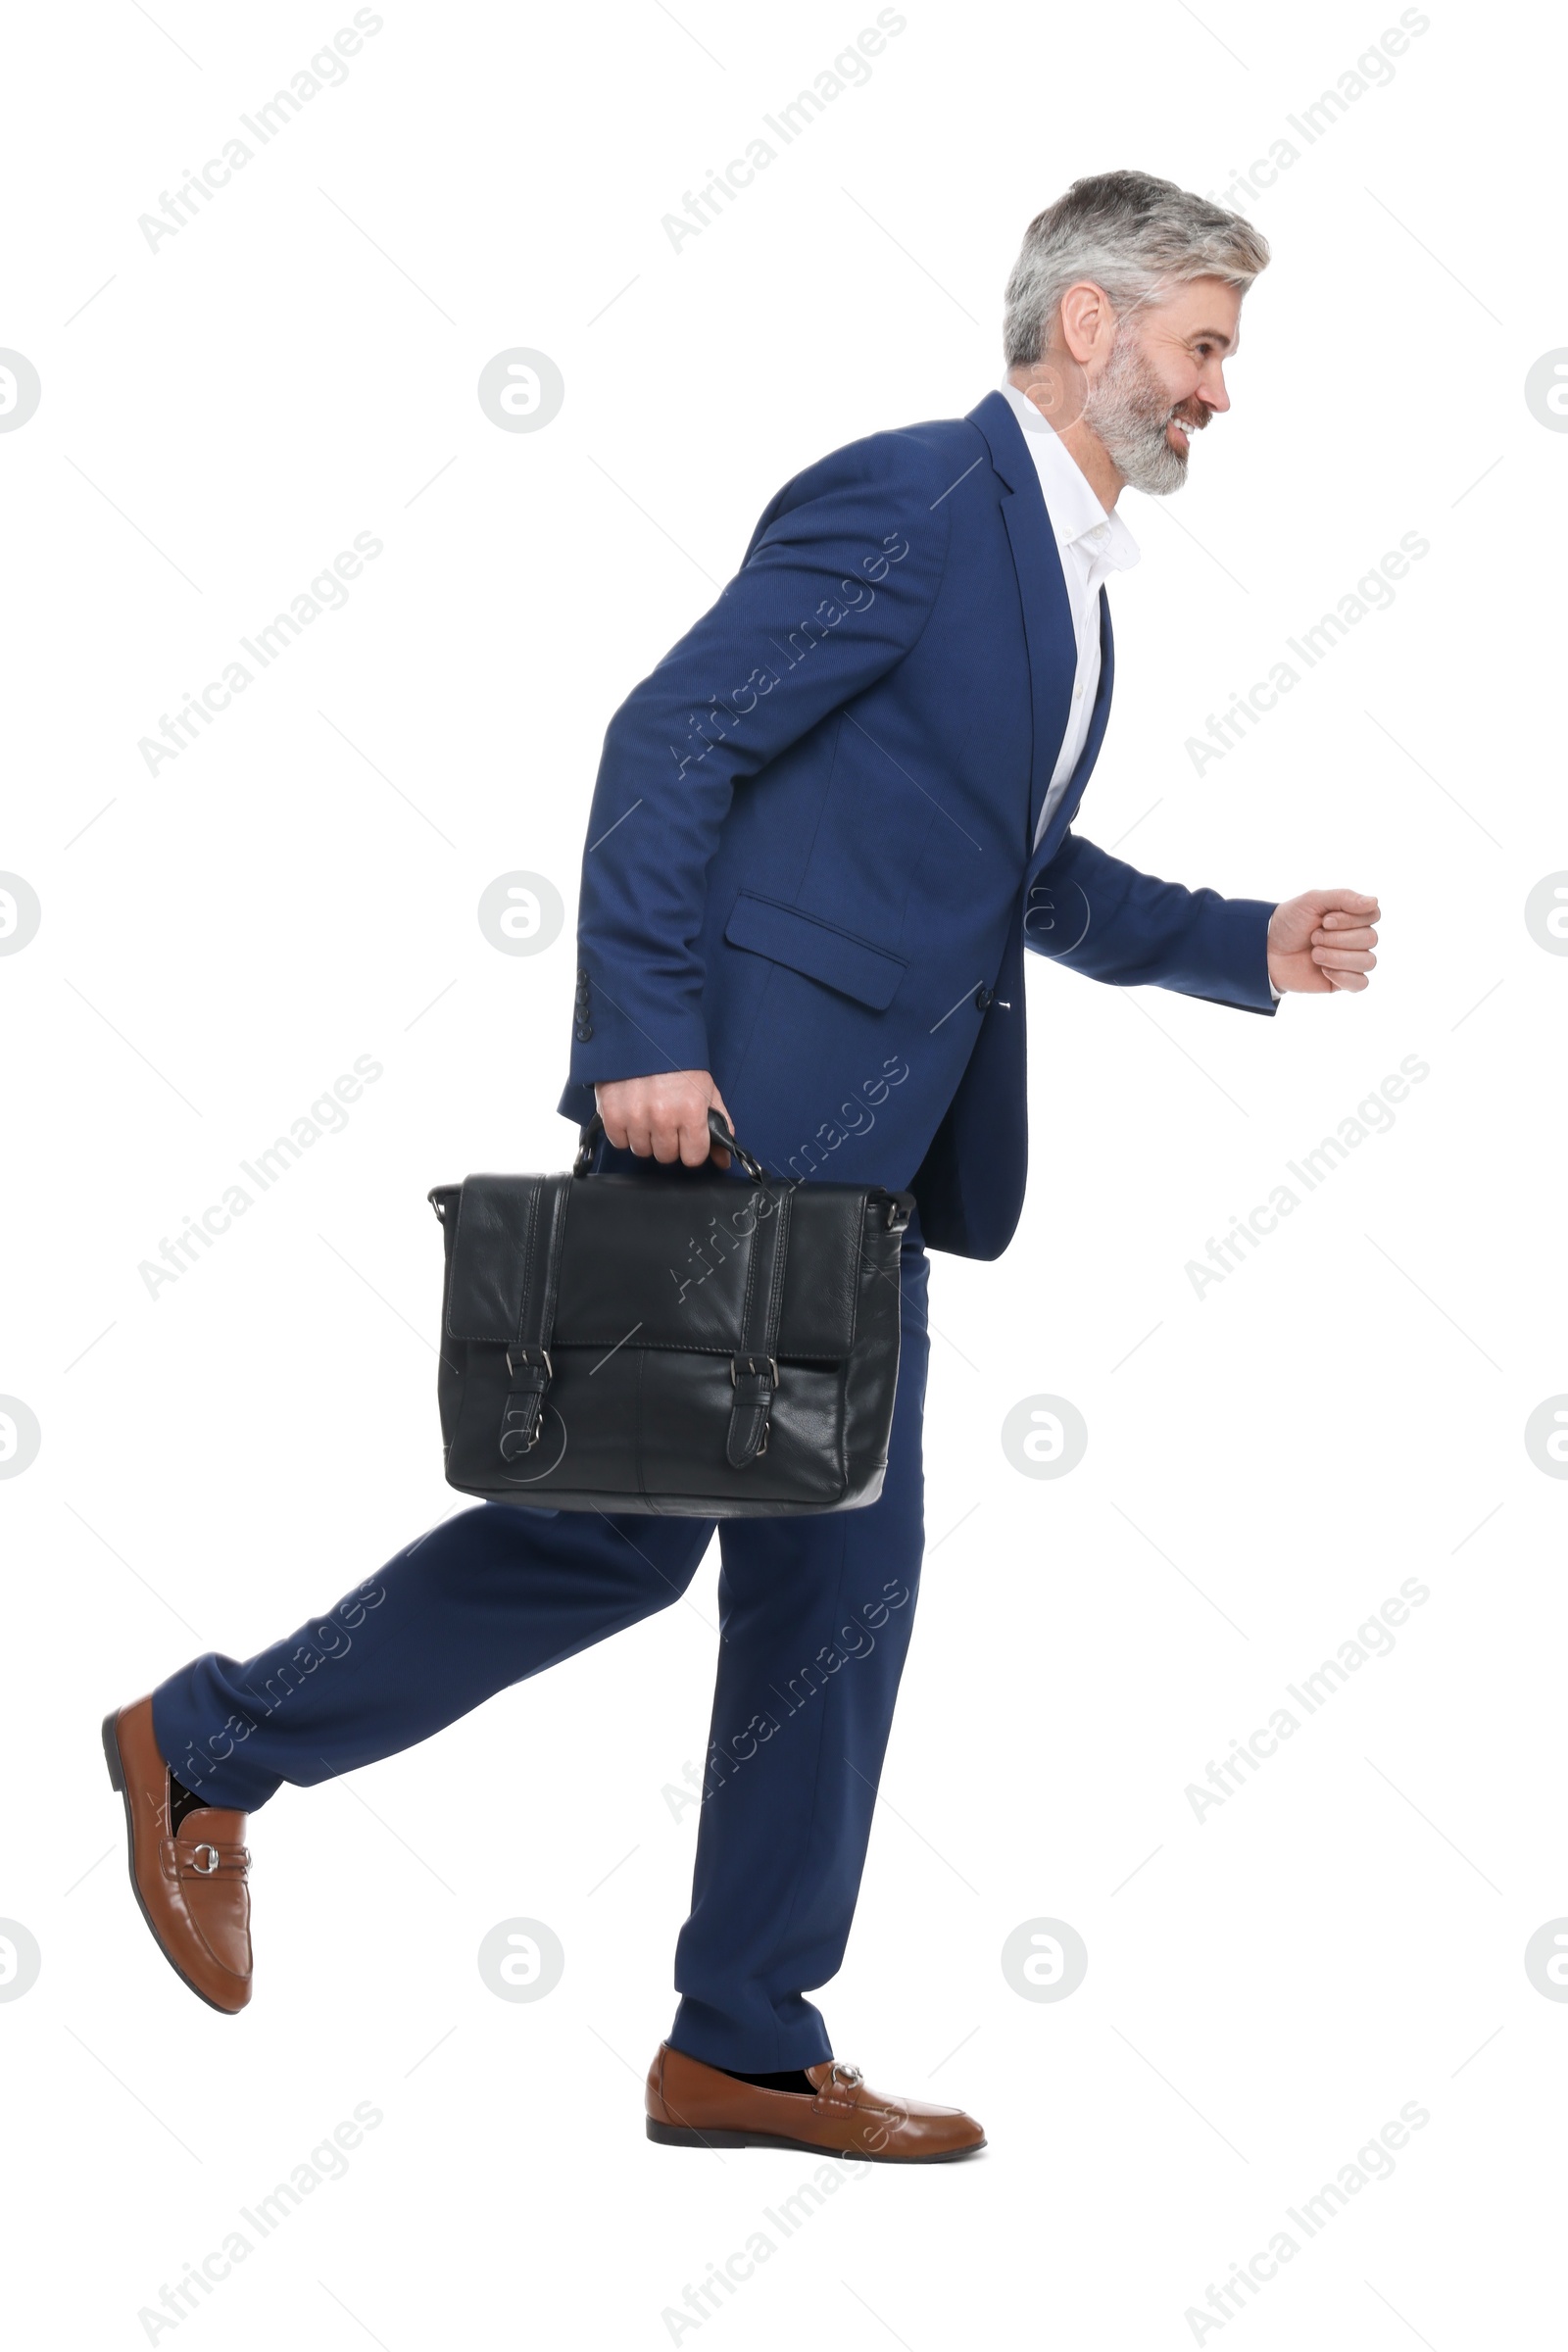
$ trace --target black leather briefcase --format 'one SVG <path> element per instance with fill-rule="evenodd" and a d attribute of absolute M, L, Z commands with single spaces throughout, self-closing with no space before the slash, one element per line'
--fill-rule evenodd
<path fill-rule="evenodd" d="M 448 1483 L 470 1494 L 534 1507 L 707 1517 L 776 1516 L 859 1508 L 877 1499 L 885 1472 L 900 1355 L 900 1257 L 913 1196 L 870 1186 L 771 1181 L 713 1112 L 712 1138 L 735 1156 L 748 1181 L 713 1170 L 677 1177 L 586 1172 L 602 1124 L 590 1120 L 570 1175 L 476 1175 L 428 1195 L 444 1227 L 445 1272 L 438 1391 Z"/>

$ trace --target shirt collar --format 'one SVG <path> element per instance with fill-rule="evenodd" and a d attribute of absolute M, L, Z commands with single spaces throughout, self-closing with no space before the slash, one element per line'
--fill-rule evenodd
<path fill-rule="evenodd" d="M 1073 545 L 1106 570 L 1129 569 L 1141 561 L 1141 549 L 1115 509 L 1107 513 L 1087 478 L 1038 409 L 1005 376 L 999 387 L 1018 419 L 1039 472 L 1053 528 L 1060 550 Z"/>

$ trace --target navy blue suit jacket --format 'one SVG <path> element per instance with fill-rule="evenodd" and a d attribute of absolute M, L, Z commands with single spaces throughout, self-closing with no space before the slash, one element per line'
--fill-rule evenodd
<path fill-rule="evenodd" d="M 1065 585 L 1035 465 L 1007 401 L 992 391 L 966 416 L 874 434 L 832 453 L 792 479 L 763 512 L 736 578 L 613 714 L 607 732 L 583 856 L 574 1051 L 561 1111 L 579 1122 L 593 1113 L 593 1083 L 681 1068 L 711 1071 L 744 1144 L 779 1174 L 911 1187 L 930 1246 L 985 1259 L 1002 1253 L 1017 1225 L 1027 1169 L 1024 947 L 1107 983 L 1158 985 L 1257 1012 L 1273 1012 L 1265 956 L 1271 902 L 1230 899 L 1148 876 L 1069 830 L 1103 738 L 1114 671 L 1107 606 L 1102 592 L 1101 684 L 1083 756 L 1037 850 L 1034 831 L 1066 727 L 1077 656 Z"/>

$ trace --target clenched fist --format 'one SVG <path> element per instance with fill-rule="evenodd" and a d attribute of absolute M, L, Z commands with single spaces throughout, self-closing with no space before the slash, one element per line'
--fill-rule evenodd
<path fill-rule="evenodd" d="M 1283 993 L 1359 992 L 1365 989 L 1376 962 L 1377 923 L 1382 919 L 1377 898 L 1343 889 L 1324 889 L 1307 892 L 1275 907 L 1267 932 L 1267 963 L 1272 985 Z"/>
<path fill-rule="evenodd" d="M 717 1108 L 733 1132 L 733 1123 L 710 1072 L 689 1070 L 598 1084 L 594 1092 L 607 1138 L 613 1147 L 668 1164 L 678 1160 L 695 1167 L 711 1159 L 718 1168 L 728 1168 L 731 1154 L 711 1145 L 708 1124 L 709 1108 Z"/>

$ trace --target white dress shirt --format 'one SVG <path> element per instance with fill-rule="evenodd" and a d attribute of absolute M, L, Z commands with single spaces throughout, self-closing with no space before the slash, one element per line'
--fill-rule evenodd
<path fill-rule="evenodd" d="M 1074 771 L 1086 742 L 1100 679 L 1100 589 L 1112 572 L 1133 567 L 1142 554 L 1128 526 L 1113 510 L 1107 514 L 1090 483 L 1040 412 L 1016 387 L 1004 379 L 1000 387 L 1017 416 L 1036 466 L 1061 563 L 1076 638 L 1077 662 L 1068 721 L 1034 838 L 1038 847 Z"/>

